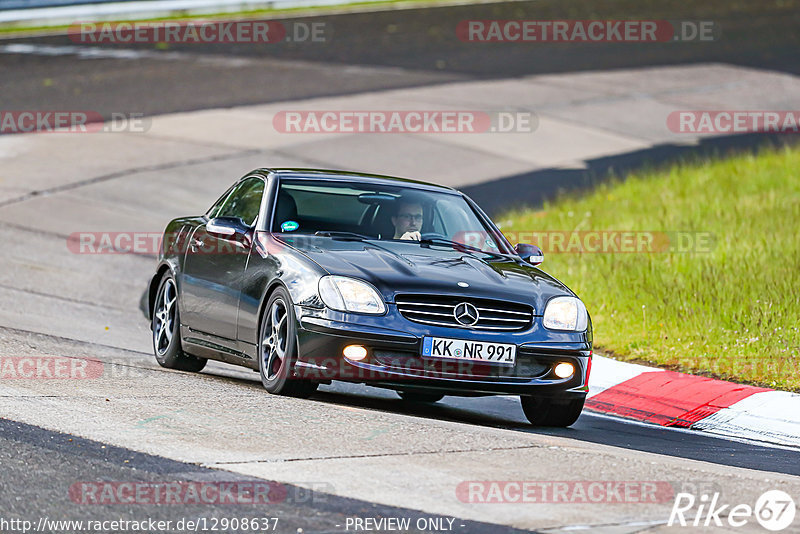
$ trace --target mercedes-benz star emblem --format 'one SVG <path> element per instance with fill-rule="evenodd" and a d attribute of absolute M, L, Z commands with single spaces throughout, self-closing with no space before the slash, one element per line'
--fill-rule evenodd
<path fill-rule="evenodd" d="M 473 326 L 479 321 L 479 312 L 475 306 L 466 302 L 462 302 L 455 307 L 454 312 L 454 316 L 458 323 L 465 326 Z"/>

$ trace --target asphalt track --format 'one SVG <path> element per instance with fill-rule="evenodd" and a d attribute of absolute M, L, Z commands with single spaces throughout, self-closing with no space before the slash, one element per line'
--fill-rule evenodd
<path fill-rule="evenodd" d="M 512 532 L 512 527 L 553 532 L 586 524 L 598 532 L 663 531 L 671 502 L 657 506 L 485 507 L 452 502 L 455 484 L 467 480 L 667 480 L 679 485 L 709 484 L 734 501 L 751 502 L 763 491 L 780 487 L 799 497 L 800 456 L 797 451 L 717 438 L 586 414 L 569 430 L 541 430 L 528 427 L 516 400 L 508 398 L 447 399 L 432 406 L 405 405 L 385 391 L 359 386 L 325 386 L 309 401 L 271 397 L 261 390 L 254 374 L 216 364 L 199 376 L 159 369 L 148 352 L 147 327 L 136 304 L 153 259 L 144 256 L 90 260 L 63 254 L 64 231 L 141 212 L 145 219 L 159 222 L 174 215 L 170 201 L 201 205 L 218 189 L 227 159 L 252 161 L 258 154 L 219 155 L 214 146 L 206 156 L 153 171 L 159 180 L 131 180 L 120 190 L 102 188 L 103 202 L 117 202 L 121 211 L 83 211 L 77 206 L 98 194 L 91 181 L 93 171 L 78 149 L 72 159 L 76 172 L 87 174 L 86 188 L 70 187 L 76 207 L 50 213 L 40 202 L 70 179 L 48 178 L 56 189 L 15 202 L 1 224 L 9 238 L 0 298 L 3 308 L 2 355 L 49 355 L 99 359 L 106 367 L 103 379 L 76 384 L 2 382 L 0 412 L 1 517 L 83 519 L 213 517 L 280 516 L 280 532 L 341 532 L 346 517 L 458 517 L 459 532 Z M 798 73 L 795 42 L 796 12 L 765 8 L 759 17 L 746 18 L 747 9 L 730 15 L 725 35 L 738 37 L 721 49 L 688 44 L 677 56 L 672 43 L 624 52 L 610 44 L 576 56 L 555 46 L 540 48 L 488 47 L 478 55 L 434 31 L 463 18 L 543 17 L 581 18 L 580 2 L 533 13 L 533 2 L 331 18 L 335 39 L 324 49 L 223 47 L 179 49 L 169 58 L 84 60 L 78 55 L 0 54 L 0 92 L 4 109 L 82 109 L 142 111 L 151 114 L 336 95 L 481 78 L 502 78 L 524 74 L 684 62 L 721 61 Z M 83 480 L 163 482 L 172 480 L 237 481 L 255 478 L 279 481 L 299 496 L 308 480 L 324 482 L 315 500 L 298 499 L 257 510 L 226 506 L 78 505 L 68 497 L 70 485 Z M 651 18 L 701 18 L 709 13 L 684 13 L 666 2 Z M 195 189 L 182 197 L 169 186 L 189 176 Z M 60 37 L 25 40 L 43 47 L 69 44 Z M 763 140 L 735 138 L 726 143 L 744 150 Z M 608 2 L 594 7 L 633 10 L 633 4 Z M 526 176 L 504 178 L 510 190 Z M 774 30 L 774 39 L 763 39 L 765 27 Z M 111 324 L 111 335 L 97 330 L 102 324 Z"/>
<path fill-rule="evenodd" d="M 0 518 L 38 518 L 44 516 L 54 520 L 136 520 L 177 521 L 183 518 L 278 518 L 279 532 L 337 532 L 349 517 L 394 517 L 416 519 L 436 517 L 410 509 L 387 506 L 325 493 L 325 484 L 313 489 L 281 484 L 281 499 L 274 503 L 255 505 L 208 504 L 196 505 L 115 504 L 77 505 L 69 488 L 83 481 L 121 481 L 156 486 L 177 480 L 204 483 L 237 483 L 260 482 L 258 478 L 228 473 L 113 446 L 0 418 L 0 462 L 5 489 L 0 495 Z M 800 475 L 796 452 L 696 435 L 687 440 L 685 433 L 628 423 L 587 413 L 571 429 L 536 432 L 622 447 L 753 469 Z M 406 407 L 391 395 L 374 388 L 340 385 L 314 395 L 317 401 L 389 411 L 504 428 L 511 431 L 532 432 L 518 417 L 508 417 L 507 403 L 496 399 L 486 399 L 476 405 L 451 398 L 437 406 Z M 457 531 L 465 534 L 489 532 L 510 533 L 525 531 L 499 525 L 459 519 Z"/>
<path fill-rule="evenodd" d="M 796 54 L 800 38 L 795 30 L 800 22 L 800 11 L 790 2 L 708 2 L 605 0 L 595 2 L 546 0 L 495 3 L 422 9 L 403 9 L 360 14 L 323 15 L 281 20 L 288 26 L 293 22 L 326 24 L 325 42 L 288 42 L 261 44 L 170 44 L 166 50 L 156 50 L 154 44 L 126 44 L 100 46 L 179 54 L 175 60 L 163 53 L 134 60 L 106 59 L 88 61 L 77 56 L 9 55 L 0 53 L 0 92 L 5 109 L 23 109 L 46 101 L 50 109 L 93 109 L 106 115 L 111 112 L 141 112 L 152 114 L 307 98 L 472 79 L 506 78 L 526 75 L 716 62 L 793 73 L 800 72 Z M 464 19 L 552 19 L 636 19 L 712 21 L 722 29 L 718 42 L 609 43 L 594 43 L 582 46 L 565 43 L 472 43 L 460 41 L 455 34 L 456 25 Z M 11 39 L 3 42 L 92 48 L 91 44 L 78 44 L 66 36 Z"/>
<path fill-rule="evenodd" d="M 85 506 L 75 506 L 80 496 L 69 490 L 77 481 L 118 480 L 155 486 L 177 480 L 216 484 L 242 484 L 263 482 L 255 478 L 231 474 L 120 448 L 0 418 L 0 458 L 5 489 L 0 495 L 1 519 L 45 517 L 54 520 L 86 521 L 91 520 L 110 521 L 122 519 L 137 521 L 145 519 L 176 522 L 181 519 L 244 518 L 278 518 L 276 532 L 328 532 L 345 523 L 348 517 L 375 516 L 411 518 L 412 522 L 427 515 L 413 510 L 385 506 L 334 496 L 292 485 L 281 485 L 272 503 L 260 504 L 235 504 L 157 505 L 94 504 Z M 511 534 L 522 530 L 459 519 L 457 531 L 465 533 L 499 532 Z"/>

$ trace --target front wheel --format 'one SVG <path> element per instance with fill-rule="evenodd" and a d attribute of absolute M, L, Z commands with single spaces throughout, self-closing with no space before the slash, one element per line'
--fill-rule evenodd
<path fill-rule="evenodd" d="M 263 386 L 271 393 L 304 398 L 308 397 L 316 391 L 318 383 L 307 380 L 299 380 L 290 378 L 297 355 L 297 343 L 295 318 L 289 295 L 283 288 L 278 288 L 273 292 L 268 301 L 263 315 L 259 332 L 259 370 Z"/>
<path fill-rule="evenodd" d="M 585 401 L 585 397 L 579 398 L 565 399 L 540 398 L 528 396 L 522 396 L 521 401 L 522 407 L 525 414 L 530 423 L 535 426 L 560 427 L 568 427 L 575 423 L 581 414 Z"/>
<path fill-rule="evenodd" d="M 160 283 L 152 312 L 151 328 L 153 336 L 153 344 L 156 360 L 162 367 L 193 372 L 198 372 L 205 367 L 207 360 L 183 353 L 179 334 L 180 322 L 177 286 L 172 274 L 165 274 Z"/>

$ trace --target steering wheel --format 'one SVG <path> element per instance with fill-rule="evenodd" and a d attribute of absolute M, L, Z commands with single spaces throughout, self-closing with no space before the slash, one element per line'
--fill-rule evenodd
<path fill-rule="evenodd" d="M 433 232 L 428 232 L 424 233 L 421 233 L 421 240 L 437 239 L 441 239 L 450 240 L 444 235 L 439 233 Z"/>

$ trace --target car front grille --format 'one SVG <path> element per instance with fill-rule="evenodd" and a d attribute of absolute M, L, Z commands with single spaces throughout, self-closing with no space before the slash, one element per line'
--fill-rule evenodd
<path fill-rule="evenodd" d="M 530 306 L 497 300 L 428 295 L 399 295 L 394 299 L 401 314 L 407 319 L 414 322 L 431 325 L 480 330 L 508 331 L 523 330 L 530 326 L 533 316 L 533 310 Z M 478 313 L 477 323 L 470 325 L 463 324 L 456 319 L 455 313 L 456 307 L 463 303 L 467 303 L 475 307 Z"/>

